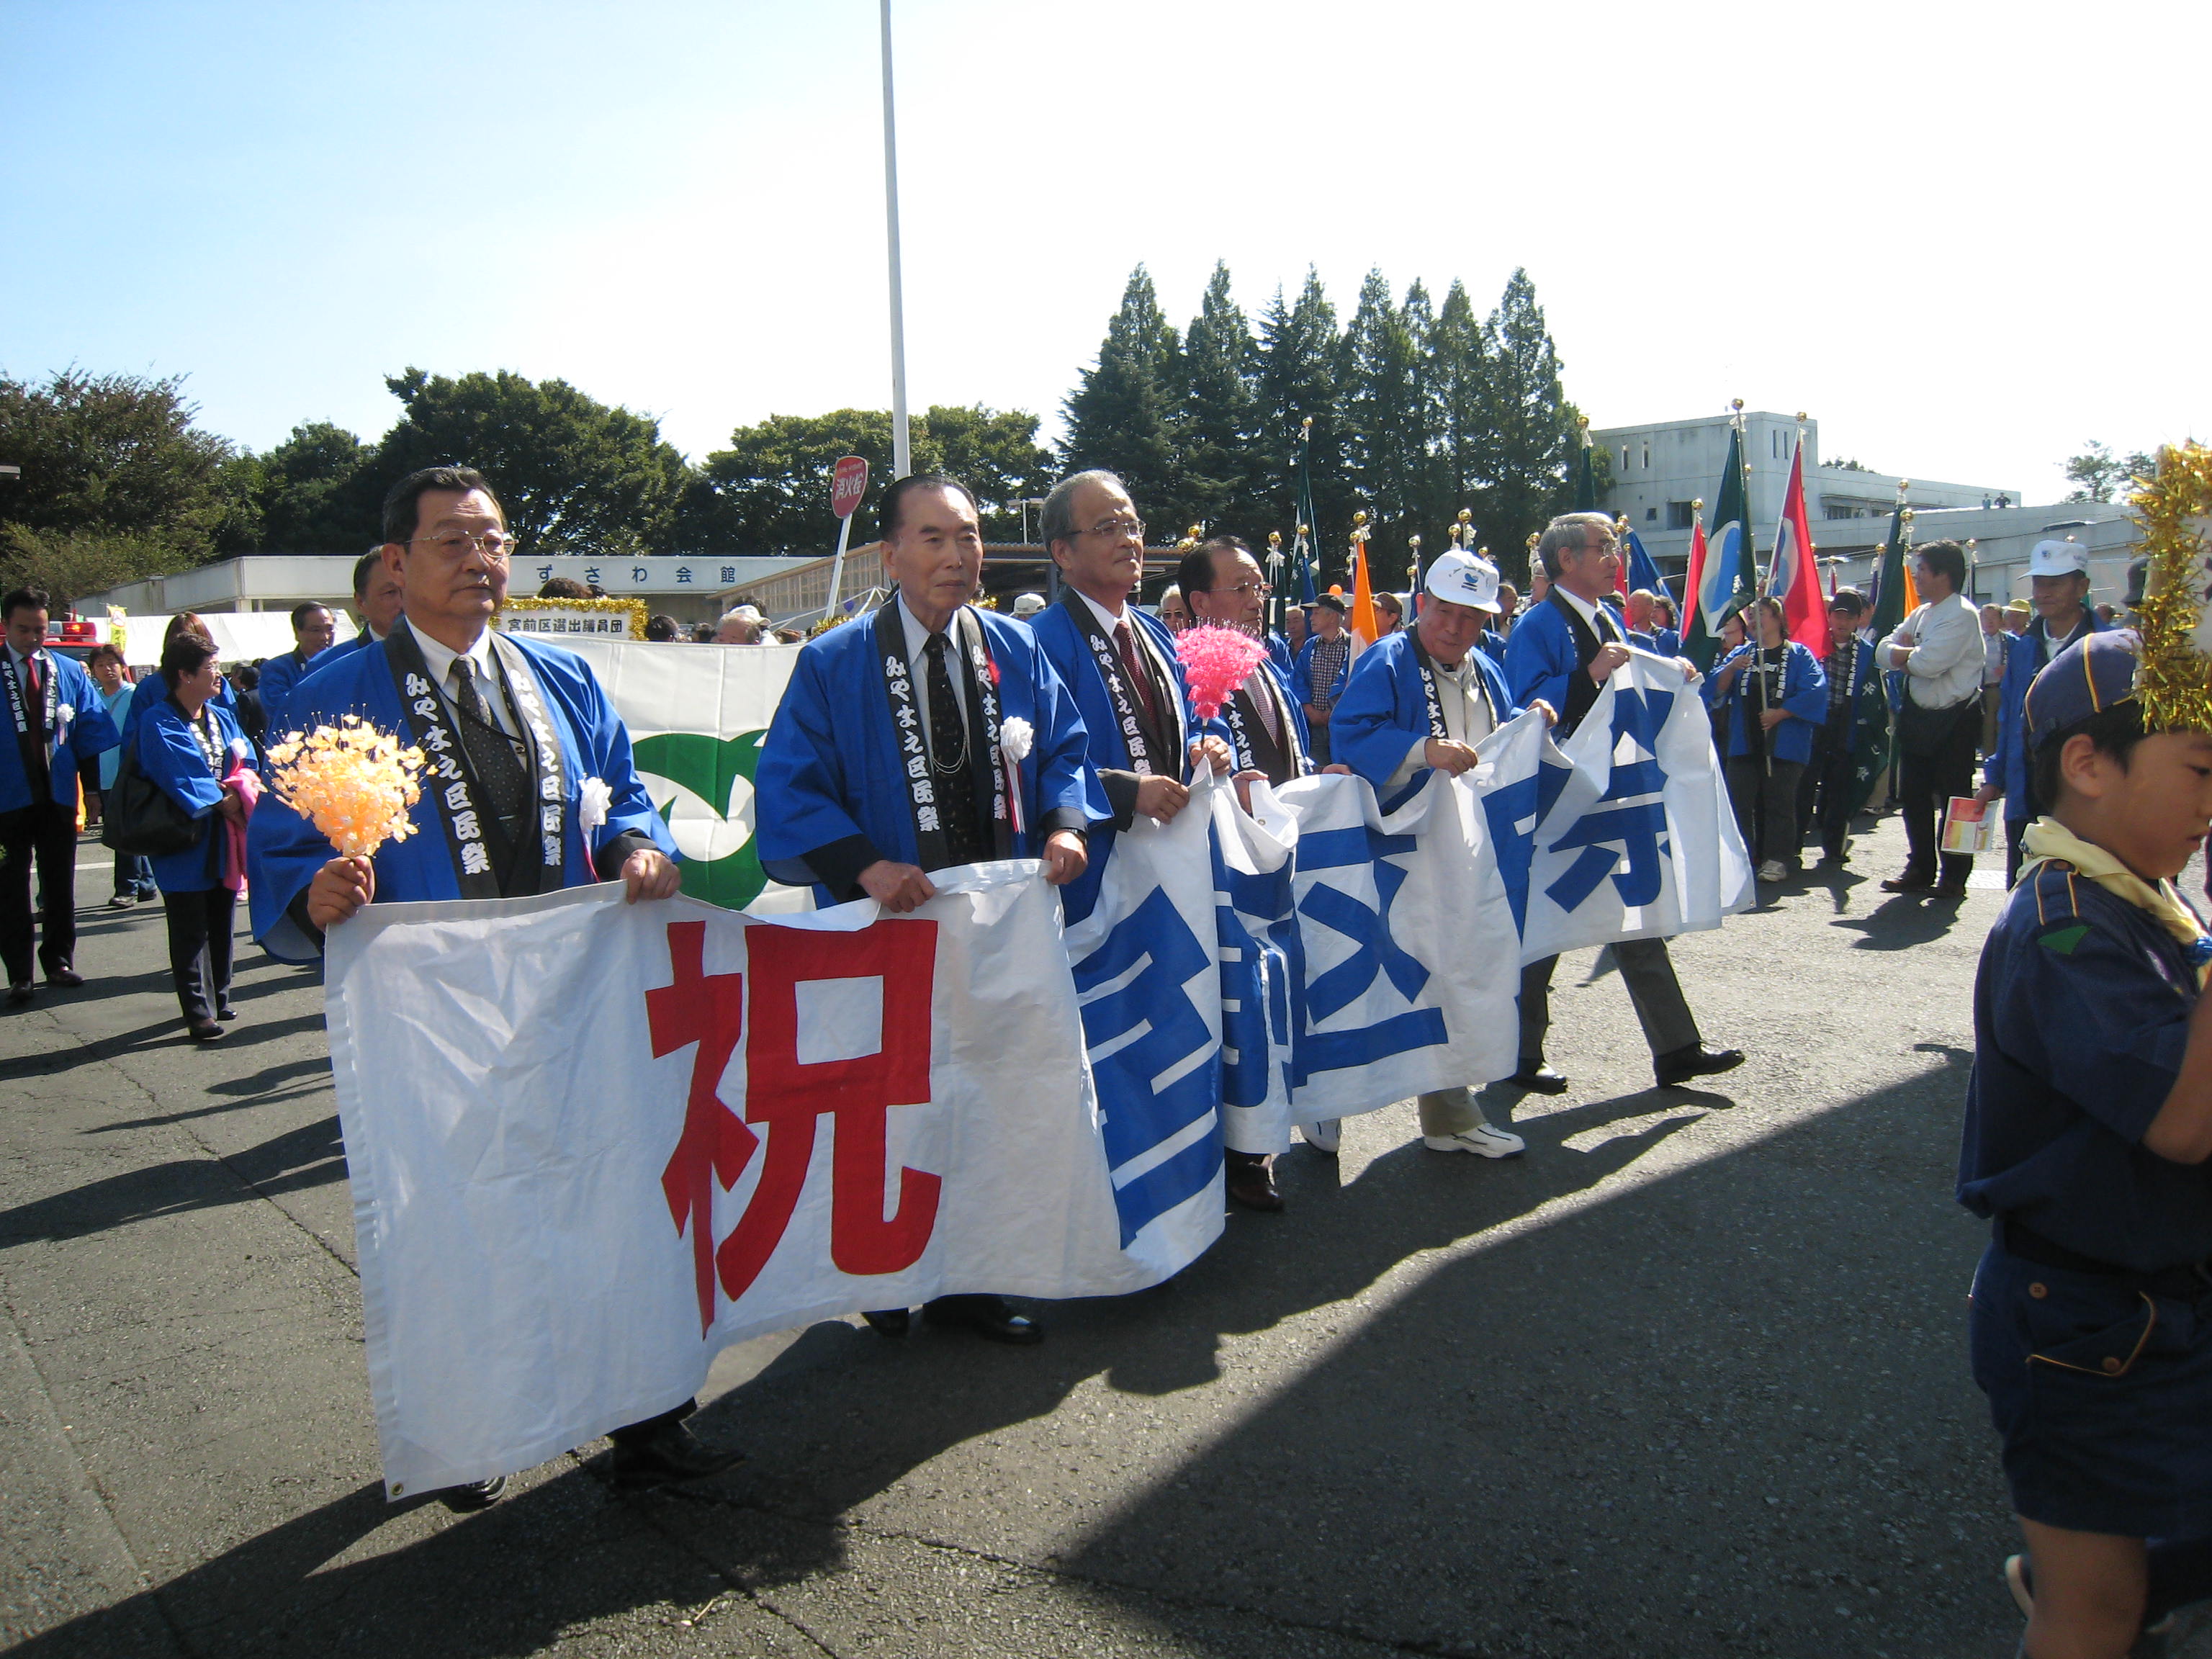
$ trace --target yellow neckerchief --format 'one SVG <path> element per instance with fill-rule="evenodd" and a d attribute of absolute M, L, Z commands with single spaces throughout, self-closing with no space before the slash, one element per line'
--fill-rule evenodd
<path fill-rule="evenodd" d="M 2043 816 L 2029 824 L 2022 845 L 2028 859 L 2020 872 L 2021 883 L 2030 882 L 2038 866 L 2050 860 L 2063 861 L 2081 875 L 2148 914 L 2184 945 L 2188 958 L 2195 967 L 2199 988 L 2203 990 L 2212 970 L 2212 939 L 2193 909 L 2182 898 L 2172 881 L 2162 879 L 2154 887 L 2141 878 L 2104 848 L 2081 839 L 2054 818 Z"/>

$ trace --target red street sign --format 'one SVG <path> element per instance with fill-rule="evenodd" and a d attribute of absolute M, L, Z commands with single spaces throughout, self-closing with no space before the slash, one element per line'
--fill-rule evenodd
<path fill-rule="evenodd" d="M 865 495 L 868 475 L 868 463 L 863 457 L 848 456 L 837 461 L 833 476 L 833 513 L 841 519 L 848 518 L 854 513 Z"/>

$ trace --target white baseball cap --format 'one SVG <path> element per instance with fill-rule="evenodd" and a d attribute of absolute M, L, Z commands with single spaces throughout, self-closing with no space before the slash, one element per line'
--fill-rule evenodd
<path fill-rule="evenodd" d="M 1494 563 L 1455 548 L 1439 554 L 1428 568 L 1424 582 L 1425 590 L 1440 599 L 1495 613 L 1502 609 L 1498 598 L 1500 575 Z"/>
<path fill-rule="evenodd" d="M 1027 617 L 1042 612 L 1047 606 L 1042 596 L 1033 592 L 1023 592 L 1016 597 L 1012 603 L 1012 614 L 1018 617 Z"/>
<path fill-rule="evenodd" d="M 2027 573 L 2030 577 L 2053 576 L 2087 573 L 2087 550 L 2069 538 L 2065 540 L 2046 539 L 2035 544 L 2032 550 Z"/>

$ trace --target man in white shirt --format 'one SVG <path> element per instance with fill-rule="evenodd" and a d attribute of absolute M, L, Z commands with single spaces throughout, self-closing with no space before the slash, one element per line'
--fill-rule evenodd
<path fill-rule="evenodd" d="M 1906 870 L 1881 884 L 1889 893 L 1933 892 L 1941 898 L 1963 898 L 1973 862 L 1970 855 L 1944 854 L 1937 860 L 1937 823 L 1949 799 L 1973 793 L 1973 772 L 1981 725 L 1982 690 L 1985 664 L 1981 620 L 1975 606 L 1961 592 L 1966 583 L 1965 553 L 1954 540 L 1930 542 L 1915 553 L 1914 580 L 1924 600 L 1883 643 L 1879 653 L 1881 666 L 1906 674 L 1906 703 L 1899 714 L 1899 796 L 1910 848 Z"/>

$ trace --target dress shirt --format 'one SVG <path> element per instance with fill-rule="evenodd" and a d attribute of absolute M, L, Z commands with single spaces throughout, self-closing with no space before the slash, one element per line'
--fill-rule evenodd
<path fill-rule="evenodd" d="M 1495 729 L 1496 719 L 1471 649 L 1449 668 L 1432 662 L 1439 708 L 1449 739 L 1473 745 L 1480 743 Z M 1413 741 L 1406 757 L 1384 785 L 1385 792 L 1402 787 L 1426 766 L 1425 746 L 1430 736 L 1425 732 Z"/>
<path fill-rule="evenodd" d="M 430 678 L 443 701 L 458 719 L 459 710 L 453 682 L 453 665 L 464 655 L 471 665 L 489 712 L 509 738 L 520 737 L 520 728 L 509 708 L 501 681 L 493 660 L 490 630 L 487 628 L 466 653 L 457 653 L 419 629 L 413 630 Z"/>
<path fill-rule="evenodd" d="M 1893 647 L 1909 647 L 1911 653 L 1904 668 L 1908 678 L 1908 692 L 1915 703 L 1929 710 L 1952 708 L 1978 694 L 1982 683 L 1981 623 L 1977 608 L 1963 594 L 1955 594 L 1920 605 L 1880 647 L 1876 667 L 1887 672 L 1892 667 L 1887 653 Z"/>
<path fill-rule="evenodd" d="M 931 732 L 931 712 L 928 691 L 928 660 L 925 650 L 932 632 L 915 617 L 901 596 L 896 600 L 901 621 L 914 692 L 914 704 L 921 720 L 924 738 L 933 756 L 937 751 Z M 969 706 L 970 694 L 957 628 L 957 611 L 945 625 L 947 668 L 963 720 L 964 732 L 972 732 L 975 715 Z"/>
<path fill-rule="evenodd" d="M 1626 643 L 1623 624 L 1606 607 L 1586 600 L 1562 586 L 1554 584 L 1553 589 L 1592 630 L 1601 644 L 1612 642 Z"/>

